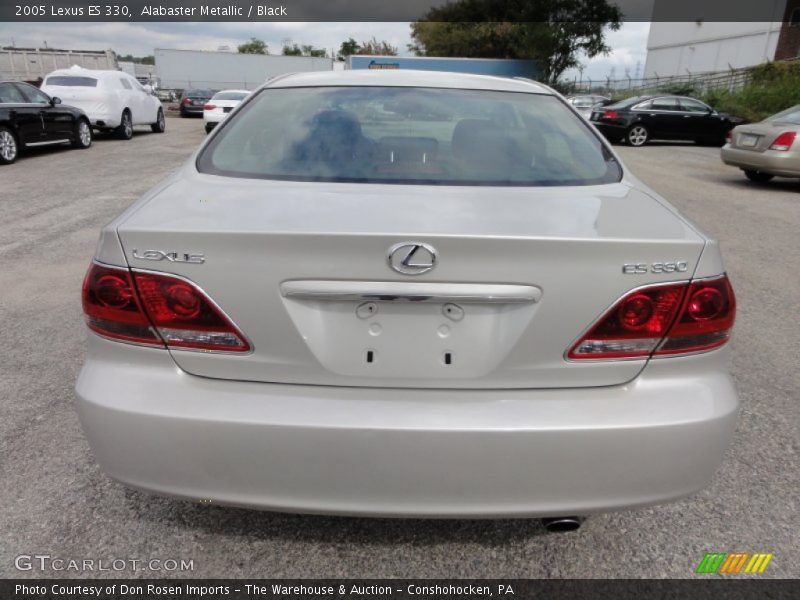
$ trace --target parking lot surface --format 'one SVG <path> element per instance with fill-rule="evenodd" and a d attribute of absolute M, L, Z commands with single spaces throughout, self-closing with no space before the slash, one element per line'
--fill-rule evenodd
<path fill-rule="evenodd" d="M 52 576 L 350 577 L 691 577 L 705 552 L 774 552 L 774 557 L 763 577 L 800 577 L 799 459 L 800 387 L 798 364 L 800 297 L 800 183 L 782 180 L 761 187 L 748 182 L 738 170 L 721 165 L 718 149 L 679 143 L 617 148 L 632 171 L 720 241 L 739 304 L 731 368 L 744 406 L 734 443 L 709 489 L 676 503 L 620 513 L 591 516 L 578 532 L 547 535 L 536 520 L 475 521 L 362 519 L 264 513 L 171 500 L 130 490 L 102 475 L 83 436 L 74 409 L 73 385 L 83 358 L 85 334 L 78 292 L 101 226 L 183 162 L 204 136 L 202 120 L 171 118 L 164 135 L 140 132 L 129 142 L 100 136 L 90 150 L 49 149 L 23 155 L 17 164 L 0 168 L 0 311 L 5 345 L 0 382 L 0 577 Z M 66 559 L 193 560 L 193 572 L 126 571 L 114 572 L 17 571 L 13 563 L 20 554 L 43 554 Z"/>

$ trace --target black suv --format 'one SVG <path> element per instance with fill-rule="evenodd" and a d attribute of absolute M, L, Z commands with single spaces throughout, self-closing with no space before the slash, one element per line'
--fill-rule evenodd
<path fill-rule="evenodd" d="M 82 110 L 70 106 L 62 105 L 60 99 L 56 97 L 52 98 L 32 85 L 18 82 L 0 81 L 0 164 L 10 164 L 16 160 L 21 148 L 69 142 L 73 147 L 85 149 L 92 145 L 92 132 L 88 118 Z"/>
<path fill-rule="evenodd" d="M 724 145 L 727 132 L 742 120 L 722 114 L 697 99 L 680 96 L 640 96 L 631 98 L 600 108 L 593 109 L 590 119 L 597 128 L 612 142 L 623 141 L 633 146 L 641 146 L 652 139 L 675 140 L 691 140 L 697 143 L 720 146 Z"/>

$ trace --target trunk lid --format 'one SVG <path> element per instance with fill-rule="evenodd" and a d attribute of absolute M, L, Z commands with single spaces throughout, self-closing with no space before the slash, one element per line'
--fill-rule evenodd
<path fill-rule="evenodd" d="M 487 187 L 314 183 L 237 179 L 200 174 L 187 167 L 187 173 L 123 219 L 117 231 L 130 267 L 178 274 L 199 284 L 251 341 L 253 352 L 244 356 L 172 350 L 176 364 L 189 373 L 216 378 L 289 383 L 379 387 L 520 388 L 600 386 L 624 383 L 637 375 L 647 361 L 568 362 L 564 351 L 620 296 L 639 285 L 690 278 L 703 248 L 704 239 L 662 203 L 624 183 L 590 187 Z M 429 245 L 438 253 L 435 267 L 424 274 L 406 275 L 391 269 L 386 254 L 393 246 L 407 242 Z M 651 263 L 686 261 L 686 273 L 623 274 L 623 263 Z M 133 258 L 133 250 L 183 254 L 204 254 L 204 263 Z M 424 246 L 405 262 L 418 270 L 430 261 Z M 395 255 L 395 265 L 407 256 L 408 246 Z"/>
<path fill-rule="evenodd" d="M 796 130 L 797 126 L 792 124 L 776 122 L 760 122 L 762 123 L 751 124 L 736 127 L 732 135 L 732 146 L 738 149 L 760 152 L 766 151 L 778 136 L 784 131 L 789 131 Z"/>

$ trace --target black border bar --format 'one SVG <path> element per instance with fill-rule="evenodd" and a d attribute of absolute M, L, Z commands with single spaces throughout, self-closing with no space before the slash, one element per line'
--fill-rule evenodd
<path fill-rule="evenodd" d="M 121 579 L 38 579 L 0 580 L 0 598 L 7 600 L 37 599 L 42 600 L 196 600 L 272 600 L 276 599 L 299 600 L 321 599 L 327 600 L 482 600 L 486 598 L 510 600 L 531 599 L 554 600 L 558 599 L 579 600 L 689 600 L 713 599 L 738 600 L 780 600 L 800 597 L 800 580 L 762 579 L 757 576 L 721 578 L 718 574 L 693 579 L 675 580 L 601 580 L 449 579 L 317 579 L 311 580 L 265 579 L 242 580 L 226 579 L 175 579 L 171 580 Z"/>
<path fill-rule="evenodd" d="M 432 9 L 446 4 L 447 0 L 147 0 L 0 0 L 0 21 L 11 22 L 257 22 L 403 22 L 421 19 Z M 624 21 L 741 22 L 773 22 L 787 20 L 793 6 L 800 6 L 796 0 L 607 0 L 621 9 Z M 518 0 L 466 0 L 478 6 L 487 21 L 536 21 L 547 20 L 541 16 L 556 14 L 539 4 L 526 5 Z M 589 4 L 594 0 L 581 0 Z"/>

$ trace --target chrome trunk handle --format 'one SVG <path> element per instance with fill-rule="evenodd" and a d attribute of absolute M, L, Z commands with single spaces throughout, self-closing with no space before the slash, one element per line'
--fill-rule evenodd
<path fill-rule="evenodd" d="M 296 300 L 332 301 L 415 302 L 440 303 L 450 302 L 480 304 L 517 304 L 538 302 L 542 293 L 538 287 L 526 285 L 502 284 L 445 283 L 339 281 L 321 280 L 294 280 L 281 283 L 280 288 L 282 296 Z"/>

